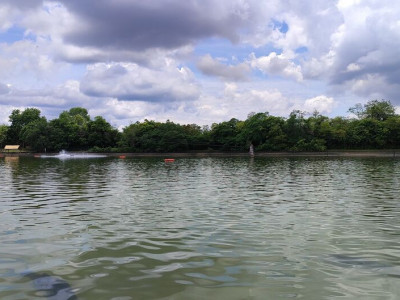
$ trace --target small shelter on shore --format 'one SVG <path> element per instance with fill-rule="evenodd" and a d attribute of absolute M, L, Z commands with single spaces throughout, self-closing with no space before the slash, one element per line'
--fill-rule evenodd
<path fill-rule="evenodd" d="M 20 145 L 5 145 L 4 150 L 5 151 L 9 152 L 12 151 L 18 151 L 20 147 Z"/>

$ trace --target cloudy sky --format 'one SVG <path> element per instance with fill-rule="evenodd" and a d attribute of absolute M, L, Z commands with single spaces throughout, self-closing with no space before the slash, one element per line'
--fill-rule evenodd
<path fill-rule="evenodd" d="M 7 123 L 10 112 L 15 108 L 38 107 L 48 119 L 56 118 L 63 111 L 76 106 L 87 107 L 91 116 L 101 115 L 113 125 L 120 128 L 134 122 L 147 119 L 204 125 L 228 120 L 233 117 L 244 120 L 250 112 L 263 112 L 286 117 L 295 109 L 310 112 L 315 110 L 332 117 L 338 115 L 345 116 L 349 107 L 375 99 L 389 99 L 396 107 L 400 105 L 400 2 L 388 0 L 148 0 L 0 0 L 0 123 Z"/>

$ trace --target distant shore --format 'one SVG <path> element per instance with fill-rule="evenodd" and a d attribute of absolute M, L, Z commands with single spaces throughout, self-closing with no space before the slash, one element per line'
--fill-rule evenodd
<path fill-rule="evenodd" d="M 400 158 L 400 149 L 396 149 L 392 150 L 335 150 L 320 152 L 256 152 L 253 157 L 381 157 Z M 174 158 L 187 158 L 194 157 L 192 158 L 215 157 L 250 157 L 250 154 L 246 152 L 194 152 L 172 153 L 97 153 L 81 151 L 72 151 L 68 153 L 83 153 L 104 155 L 108 157 L 140 158 L 151 157 L 158 157 L 165 158 L 169 157 Z M 51 155 L 56 155 L 59 153 L 39 153 L 17 152 L 0 152 L 0 157 L 12 156 L 33 157 L 39 157 L 42 155 L 50 156 Z"/>

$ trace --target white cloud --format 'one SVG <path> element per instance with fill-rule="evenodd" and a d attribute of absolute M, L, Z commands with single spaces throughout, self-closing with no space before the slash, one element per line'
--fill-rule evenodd
<path fill-rule="evenodd" d="M 315 110 L 322 114 L 327 114 L 331 113 L 333 109 L 337 104 L 333 98 L 325 96 L 326 95 L 321 95 L 316 97 L 305 100 L 304 105 L 305 106 L 303 106 L 306 111 L 311 113 L 315 111 Z"/>
<path fill-rule="evenodd" d="M 199 87 L 195 81 L 192 73 L 187 67 L 178 67 L 171 59 L 166 59 L 162 70 L 143 67 L 132 63 L 119 63 L 107 64 L 103 63 L 95 64 L 89 67 L 87 73 L 81 82 L 80 88 L 82 92 L 89 96 L 118 98 L 120 100 L 160 102 L 183 101 L 191 101 L 199 96 Z"/>
<path fill-rule="evenodd" d="M 350 72 L 354 71 L 358 71 L 362 69 L 361 68 L 359 64 L 355 63 L 352 63 L 348 65 L 346 69 L 346 70 Z"/>
<path fill-rule="evenodd" d="M 0 102 L 3 107 L 28 107 L 34 105 L 54 116 L 55 112 L 75 105 L 84 106 L 92 112 L 103 112 L 106 117 L 118 124 L 148 117 L 203 123 L 226 120 L 232 117 L 245 118 L 250 111 L 268 111 L 272 114 L 286 115 L 294 108 L 316 109 L 329 113 L 336 110 L 336 103 L 348 107 L 347 103 L 361 96 L 366 101 L 373 99 L 387 99 L 399 105 L 400 77 L 400 4 L 395 1 L 355 0 L 328 1 L 324 0 L 303 1 L 293 0 L 220 0 L 169 1 L 168 6 L 160 1 L 3 0 L 0 4 L 0 36 L 5 39 L 0 45 Z M 207 76 L 199 76 L 198 72 L 220 78 L 223 82 Z"/>
<path fill-rule="evenodd" d="M 293 79 L 299 82 L 303 80 L 303 74 L 302 76 L 301 66 L 296 64 L 285 56 L 285 54 L 276 54 L 275 52 L 271 52 L 268 56 L 264 56 L 256 58 L 253 53 L 250 57 L 250 63 L 252 67 L 261 70 L 264 74 L 276 75 L 284 77 Z"/>
<path fill-rule="evenodd" d="M 241 120 L 245 120 L 250 112 L 269 112 L 273 115 L 288 116 L 291 111 L 296 108 L 297 102 L 293 102 L 276 89 L 264 89 L 257 87 L 251 87 L 246 84 L 244 86 L 240 86 L 234 83 L 226 83 L 219 94 L 203 93 L 197 100 L 190 102 L 177 102 L 173 103 L 168 107 L 160 103 L 148 102 L 141 102 L 119 101 L 115 99 L 107 101 L 107 108 L 103 111 L 99 109 L 93 111 L 109 117 L 112 122 L 126 125 L 137 120 L 142 121 L 146 119 L 162 121 L 171 120 L 178 123 L 185 124 L 195 123 L 199 125 L 211 125 L 212 123 L 226 121 L 233 117 Z M 118 115 L 118 119 L 114 118 Z"/>
<path fill-rule="evenodd" d="M 288 25 L 289 30 L 284 34 L 279 35 L 277 39 L 273 41 L 275 46 L 282 49 L 287 50 L 293 50 L 297 48 L 302 47 L 310 46 L 309 36 L 308 38 L 307 23 L 306 25 L 307 19 L 303 18 L 299 15 L 291 13 L 286 13 L 281 15 L 281 19 Z"/>
<path fill-rule="evenodd" d="M 10 15 L 12 15 L 12 11 L 10 7 L 6 6 L 0 6 L 0 32 L 5 31 L 12 27 L 13 25 L 12 18 L 11 20 Z"/>
<path fill-rule="evenodd" d="M 360 4 L 361 0 L 339 0 L 337 4 L 338 8 L 342 10 L 345 9 L 346 9 L 353 6 Z"/>
<path fill-rule="evenodd" d="M 400 84 L 396 83 L 391 83 L 387 81 L 385 77 L 378 74 L 367 74 L 367 75 L 350 80 L 341 85 L 336 86 L 337 89 L 342 89 L 343 87 L 348 90 L 352 92 L 356 95 L 360 96 L 368 100 L 379 99 L 377 100 L 383 99 L 390 100 L 394 103 L 398 103 L 397 98 L 398 92 L 400 88 Z"/>
<path fill-rule="evenodd" d="M 63 62 L 54 60 L 50 49 L 51 45 L 47 41 L 37 42 L 30 40 L 22 40 L 9 44 L 0 44 L 0 80 L 4 82 L 8 82 L 16 86 L 21 85 L 20 89 L 39 88 L 53 84 L 59 84 L 66 79 L 64 74 L 68 73 L 70 70 L 70 65 Z"/>
<path fill-rule="evenodd" d="M 247 63 L 243 63 L 235 65 L 227 65 L 213 58 L 209 54 L 200 58 L 197 64 L 197 66 L 204 74 L 212 76 L 216 76 L 224 80 L 231 81 L 238 81 L 247 79 L 250 72 L 250 68 Z"/>
<path fill-rule="evenodd" d="M 11 104 L 15 106 L 55 107 L 60 109 L 74 106 L 89 105 L 96 100 L 79 93 L 79 82 L 75 81 L 68 81 L 63 84 L 53 88 L 41 89 L 21 89 L 11 86 L 7 87 L 9 88 L 8 93 L 0 97 L 0 104 L 4 105 Z"/>
<path fill-rule="evenodd" d="M 232 118 L 237 118 L 243 120 L 245 120 L 250 112 L 268 112 L 271 114 L 285 116 L 294 108 L 294 103 L 280 92 L 275 89 L 268 89 L 245 87 L 241 88 L 236 84 L 230 83 L 225 85 L 224 93 L 217 96 L 209 95 L 204 95 L 197 101 L 193 103 L 196 112 L 197 118 L 203 120 L 203 124 L 209 124 L 213 122 L 220 122 Z"/>
<path fill-rule="evenodd" d="M 328 79 L 331 74 L 331 69 L 334 63 L 335 59 L 335 55 L 336 55 L 334 51 L 331 51 L 326 54 L 318 58 L 314 57 L 309 60 L 303 62 L 302 67 L 303 74 L 306 79 Z"/>
<path fill-rule="evenodd" d="M 0 95 L 8 94 L 10 91 L 10 86 L 6 84 L 4 84 L 0 82 Z"/>
<path fill-rule="evenodd" d="M 344 17 L 344 23 L 337 31 L 333 38 L 332 44 L 335 48 L 336 56 L 334 67 L 333 80 L 337 83 L 343 82 L 354 79 L 361 78 L 368 74 L 385 74 L 386 80 L 390 81 L 399 82 L 399 78 L 392 68 L 398 68 L 400 65 L 400 58 L 398 55 L 398 50 L 400 46 L 400 5 L 396 3 L 384 1 L 377 2 L 375 1 L 354 1 L 349 5 L 344 6 L 339 3 L 339 7 Z M 353 70 L 355 66 L 359 70 Z"/>

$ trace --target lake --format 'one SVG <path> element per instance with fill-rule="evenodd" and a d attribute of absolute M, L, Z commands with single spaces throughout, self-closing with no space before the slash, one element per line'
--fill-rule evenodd
<path fill-rule="evenodd" d="M 111 299 L 115 300 L 146 299 L 400 299 L 400 160 L 388 158 L 221 158 L 178 158 L 172 163 L 165 163 L 162 158 L 83 158 L 63 159 L 53 158 L 3 157 L 0 161 L 0 300 L 27 299 Z"/>

